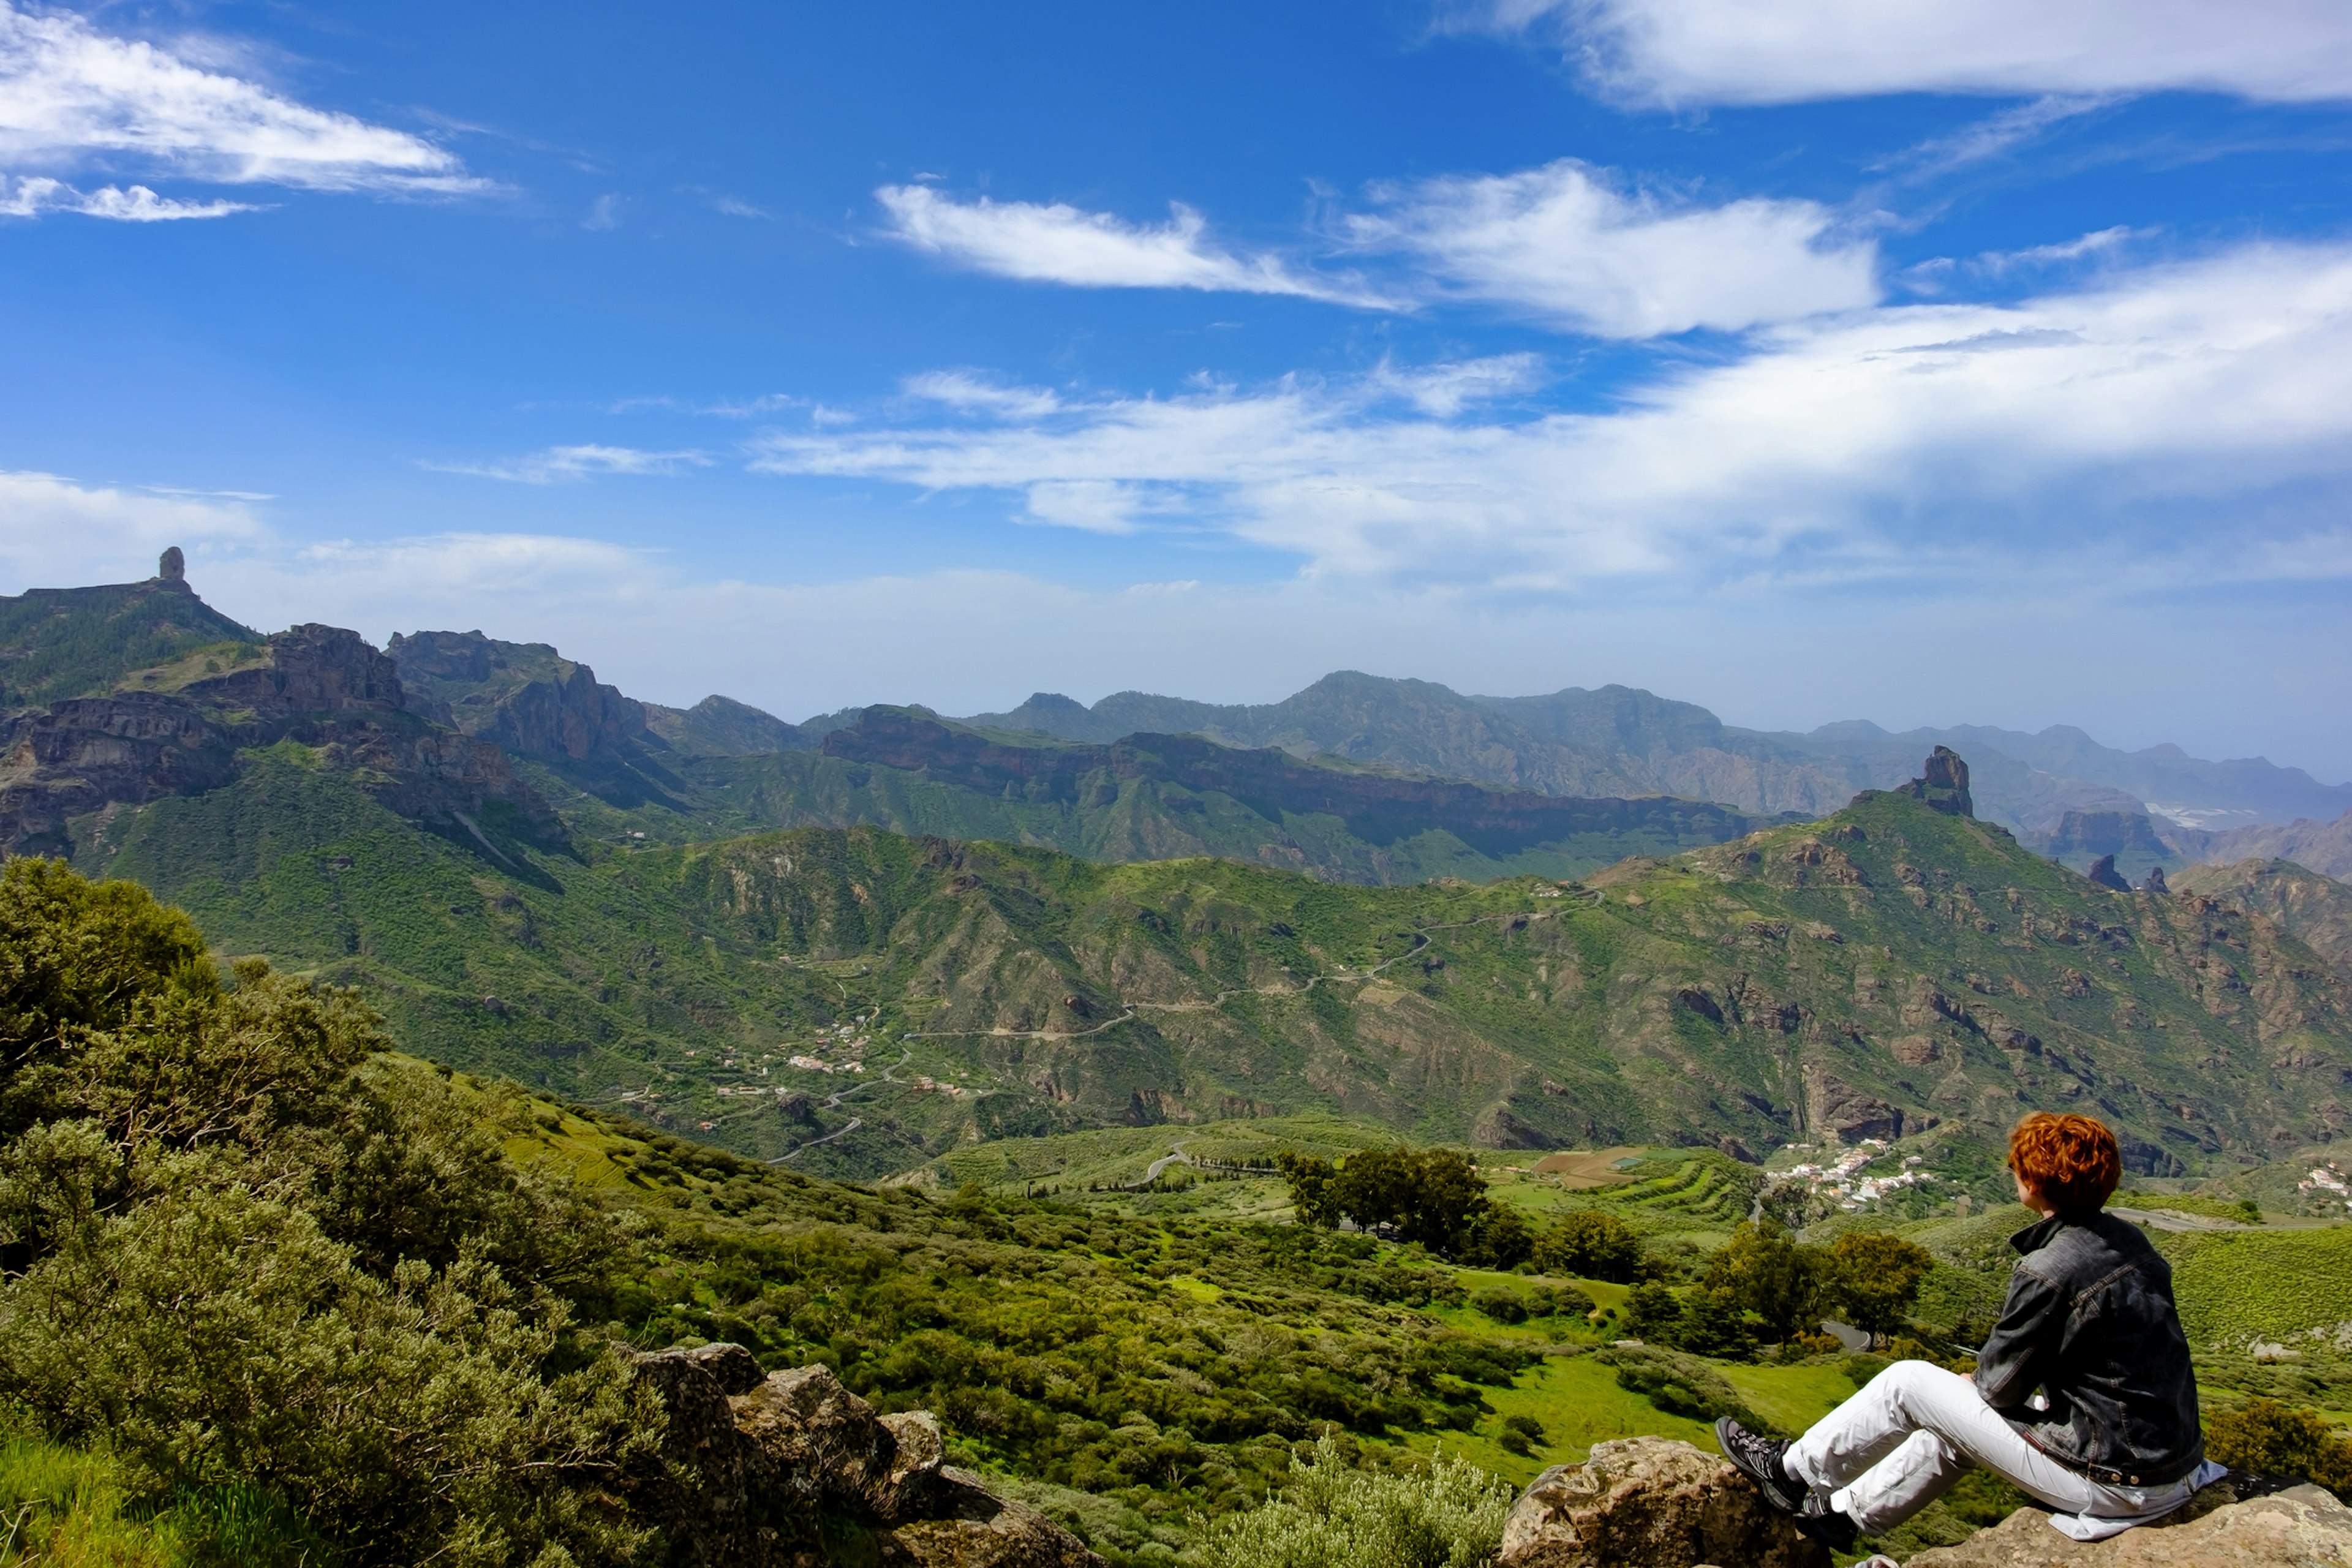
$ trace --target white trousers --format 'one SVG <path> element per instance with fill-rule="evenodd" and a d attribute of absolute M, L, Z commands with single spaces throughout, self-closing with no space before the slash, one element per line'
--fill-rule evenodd
<path fill-rule="evenodd" d="M 1832 1505 L 1853 1518 L 1864 1534 L 1877 1533 L 1907 1519 L 1940 1496 L 1973 1464 L 1992 1470 L 2061 1513 L 2122 1521 L 2160 1514 L 2179 1506 L 2194 1491 L 2194 1478 L 2153 1488 L 2106 1487 L 2048 1457 L 1983 1402 L 1970 1379 L 1922 1361 L 1895 1363 L 1790 1446 L 1782 1458 L 1789 1473 L 1809 1486 L 1832 1488 Z"/>

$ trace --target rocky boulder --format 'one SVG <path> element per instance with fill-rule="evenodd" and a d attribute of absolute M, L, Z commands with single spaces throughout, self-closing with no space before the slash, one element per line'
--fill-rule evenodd
<path fill-rule="evenodd" d="M 2176 1514 L 2100 1542 L 2076 1542 L 2051 1527 L 2041 1510 L 2024 1509 L 1955 1546 L 1932 1549 L 1911 1557 L 1904 1568 L 2352 1568 L 2352 1510 L 2317 1486 L 2301 1486 L 2272 1495 L 2252 1495 L 2257 1488 L 2234 1476 L 2204 1490 Z"/>
<path fill-rule="evenodd" d="M 1074 1536 L 1033 1509 L 995 1496 L 977 1476 L 944 1465 L 945 1447 L 936 1420 L 925 1411 L 879 1415 L 820 1365 L 764 1374 L 745 1348 L 720 1344 L 638 1356 L 635 1373 L 656 1394 L 669 1417 L 659 1454 L 630 1481 L 637 1508 L 661 1527 L 669 1563 L 698 1568 L 810 1568 L 836 1560 L 869 1562 L 893 1568 L 1102 1568 L 1102 1561 Z"/>
<path fill-rule="evenodd" d="M 1940 744 L 1936 746 L 1925 763 L 1922 775 L 1895 793 L 1907 794 L 1946 815 L 1974 816 L 1968 764 L 1958 754 Z"/>
<path fill-rule="evenodd" d="M 1538 1479 L 1514 1505 L 1506 1522 L 1499 1562 L 1503 1568 L 1687 1568 L 1709 1563 L 1745 1568 L 1829 1568 L 1829 1553 L 1766 1506 L 1755 1485 L 1723 1459 L 1681 1442 L 1659 1437 L 1638 1437 L 1597 1443 L 1585 1464 L 1554 1467 Z"/>

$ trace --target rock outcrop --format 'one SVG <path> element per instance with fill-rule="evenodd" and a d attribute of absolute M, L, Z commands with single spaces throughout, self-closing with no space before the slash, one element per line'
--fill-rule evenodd
<path fill-rule="evenodd" d="M 1830 1554 L 1767 1507 L 1755 1486 L 1722 1458 L 1670 1438 L 1639 1437 L 1596 1443 L 1584 1464 L 1554 1467 L 1537 1479 L 1513 1507 L 1505 1524 L 1500 1568 L 1692 1568 L 1697 1564 L 1722 1564 L 1728 1568 L 1828 1568 Z"/>
<path fill-rule="evenodd" d="M 2315 1485 L 2242 1500 L 2234 1477 L 2205 1489 L 2179 1513 L 2099 1542 L 2076 1542 L 2051 1527 L 2043 1511 L 2028 1508 L 1953 1546 L 1928 1550 L 1909 1558 L 1904 1568 L 2352 1568 L 2352 1510 Z"/>
<path fill-rule="evenodd" d="M 1074 1536 L 1031 1508 L 993 1495 L 977 1476 L 947 1466 L 938 1423 L 925 1411 L 880 1415 L 820 1365 L 765 1374 L 743 1346 L 716 1344 L 637 1356 L 636 1374 L 654 1388 L 669 1417 L 660 1453 L 630 1483 L 635 1504 L 662 1530 L 668 1563 L 698 1568 L 810 1568 L 837 1561 L 870 1562 L 887 1568 L 1102 1568 L 1102 1561 Z"/>
<path fill-rule="evenodd" d="M 1896 792 L 1922 800 L 1933 809 L 1949 815 L 1974 816 L 1968 764 L 1958 753 L 1938 743 L 1926 761 L 1922 775 Z"/>
<path fill-rule="evenodd" d="M 2117 872 L 2115 854 L 2105 854 L 2094 860 L 2086 873 L 2088 879 L 2097 886 L 2118 891 L 2130 891 L 2129 883 Z"/>

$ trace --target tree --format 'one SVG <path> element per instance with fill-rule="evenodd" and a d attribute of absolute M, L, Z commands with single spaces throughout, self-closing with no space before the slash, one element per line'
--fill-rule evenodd
<path fill-rule="evenodd" d="M 1341 1163 L 1328 1189 L 1328 1210 L 1368 1230 L 1385 1226 L 1393 1227 L 1402 1238 L 1450 1256 L 1460 1250 L 1474 1219 L 1486 1209 L 1486 1184 L 1466 1154 L 1441 1149 L 1416 1152 L 1403 1150 L 1370 1150 L 1352 1154 Z"/>
<path fill-rule="evenodd" d="M 1408 1157 L 1407 1197 L 1402 1222 L 1403 1237 L 1450 1256 L 1460 1251 L 1474 1220 L 1495 1207 L 1486 1195 L 1486 1184 L 1468 1155 L 1454 1150 L 1433 1149 Z"/>
<path fill-rule="evenodd" d="M 1873 1342 L 1903 1325 L 1934 1262 L 1933 1256 L 1921 1247 L 1886 1233 L 1856 1232 L 1839 1237 L 1830 1252 L 1828 1295 L 1846 1321 L 1871 1336 Z"/>
<path fill-rule="evenodd" d="M 1471 1266 L 1503 1270 L 1513 1269 L 1531 1257 L 1536 1237 L 1516 1210 L 1489 1197 L 1471 1220 L 1461 1250 L 1461 1261 Z"/>
<path fill-rule="evenodd" d="M 1728 1290 L 1742 1310 L 1756 1314 L 1772 1342 L 1785 1342 L 1796 1333 L 1817 1329 L 1830 1257 L 1823 1249 L 1798 1243 L 1784 1226 L 1768 1219 L 1740 1225 L 1728 1244 L 1711 1258 L 1703 1279 L 1707 1287 Z"/>
<path fill-rule="evenodd" d="M 1297 1223 L 1328 1227 L 1336 1226 L 1339 1215 L 1333 1202 L 1334 1168 L 1330 1160 L 1284 1151 L 1275 1156 L 1276 1168 L 1287 1183 Z"/>
<path fill-rule="evenodd" d="M 1642 1261 L 1643 1250 L 1637 1236 L 1624 1221 L 1602 1211 L 1587 1209 L 1569 1214 L 1536 1242 L 1533 1256 L 1537 1265 L 1546 1272 L 1622 1283 L 1633 1280 Z"/>
<path fill-rule="evenodd" d="M 1682 1304 L 1672 1289 L 1662 1283 L 1650 1282 L 1635 1286 L 1628 1294 L 1621 1323 L 1626 1333 L 1632 1338 L 1664 1343 L 1674 1343 L 1682 1315 Z"/>

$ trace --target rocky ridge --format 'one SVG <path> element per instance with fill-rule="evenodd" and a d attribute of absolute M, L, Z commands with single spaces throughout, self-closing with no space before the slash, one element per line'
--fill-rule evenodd
<path fill-rule="evenodd" d="M 408 710 L 395 665 L 353 632 L 311 623 L 250 644 L 205 644 L 169 664 L 121 674 L 110 692 L 60 700 L 0 718 L 0 853 L 71 854 L 78 818 L 102 837 L 111 814 L 156 800 L 215 790 L 237 777 L 246 751 L 291 742 L 310 749 L 320 764 L 359 778 L 369 794 L 406 817 L 455 829 L 486 844 L 481 819 L 495 813 L 505 828 L 532 841 L 560 840 L 561 829 L 542 801 L 518 777 L 499 747 L 456 733 Z M 159 577 L 160 592 L 192 596 L 181 577 Z"/>
<path fill-rule="evenodd" d="M 1066 1531 L 1027 1506 L 994 1495 L 978 1476 L 944 1465 L 945 1449 L 938 1423 L 927 1411 L 879 1415 L 821 1365 L 766 1373 L 742 1345 L 718 1343 L 636 1356 L 636 1376 L 654 1389 L 667 1417 L 660 1450 L 628 1482 L 634 1502 L 662 1531 L 669 1562 L 683 1568 L 811 1568 L 848 1560 L 888 1568 L 1102 1568 L 1102 1560 Z"/>

